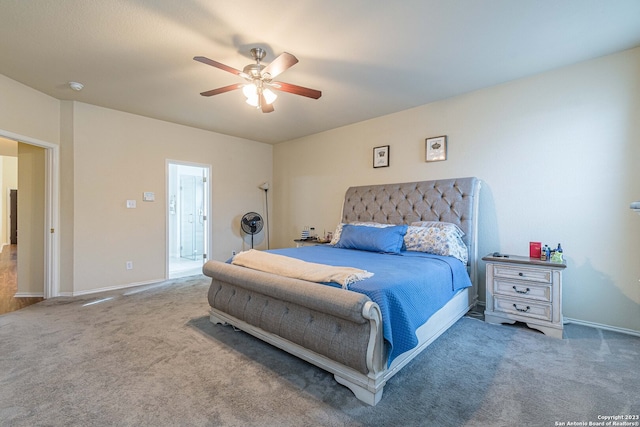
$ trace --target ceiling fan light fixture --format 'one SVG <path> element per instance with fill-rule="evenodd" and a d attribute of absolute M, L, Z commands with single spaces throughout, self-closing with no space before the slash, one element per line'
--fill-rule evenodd
<path fill-rule="evenodd" d="M 244 95 L 247 99 L 246 98 L 246 103 L 252 106 L 257 107 L 259 106 L 258 97 L 257 86 L 253 83 L 252 83 L 244 85 L 243 90 Z"/>
<path fill-rule="evenodd" d="M 243 93 L 246 98 L 258 97 L 257 96 L 257 88 L 255 84 L 251 83 L 244 85 L 243 89 Z"/>
<path fill-rule="evenodd" d="M 265 98 L 265 100 L 267 104 L 271 104 L 276 100 L 277 96 L 274 92 L 267 88 L 263 90 L 263 94 Z"/>
<path fill-rule="evenodd" d="M 253 96 L 246 99 L 246 103 L 252 106 L 257 108 L 259 107 L 258 98 L 257 96 Z"/>
<path fill-rule="evenodd" d="M 249 83 L 251 84 L 246 84 L 243 88 L 243 93 L 246 98 L 246 103 L 250 105 L 255 107 L 259 107 L 259 88 L 253 83 Z M 277 96 L 274 92 L 267 88 L 262 90 L 266 103 L 270 105 L 276 100 Z"/>

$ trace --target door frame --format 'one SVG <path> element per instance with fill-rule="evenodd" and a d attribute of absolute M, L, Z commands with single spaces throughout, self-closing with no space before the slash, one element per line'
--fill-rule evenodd
<path fill-rule="evenodd" d="M 13 244 L 13 235 L 14 229 L 13 224 L 15 215 L 16 235 L 16 243 L 17 241 L 17 188 L 7 188 L 7 195 L 8 205 L 6 210 L 7 216 L 7 233 L 9 244 Z M 11 195 L 15 190 L 15 214 L 14 211 L 14 199 Z"/>
<path fill-rule="evenodd" d="M 40 147 L 45 149 L 45 225 L 43 230 L 45 243 L 44 254 L 44 284 L 43 295 L 45 299 L 56 297 L 60 295 L 59 260 L 60 242 L 58 237 L 59 233 L 59 172 L 60 146 L 56 144 L 0 129 L 0 136 L 17 142 Z"/>
<path fill-rule="evenodd" d="M 206 220 L 207 224 L 205 232 L 205 248 L 207 259 L 210 259 L 212 251 L 212 226 L 211 222 L 212 204 L 212 165 L 186 161 L 170 159 L 166 159 L 165 164 L 165 201 L 166 199 L 165 213 L 165 279 L 170 279 L 170 219 L 169 211 L 170 193 L 170 164 L 177 165 L 199 167 L 207 170 L 207 184 L 205 194 L 206 200 L 205 204 L 206 208 Z"/>

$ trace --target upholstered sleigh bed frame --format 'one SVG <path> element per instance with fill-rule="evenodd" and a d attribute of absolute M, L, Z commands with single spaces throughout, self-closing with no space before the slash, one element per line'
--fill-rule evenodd
<path fill-rule="evenodd" d="M 371 405 L 377 404 L 382 396 L 383 388 L 388 380 L 468 311 L 477 301 L 477 219 L 480 182 L 475 177 L 405 183 L 352 187 L 347 190 L 343 207 L 342 222 L 369 221 L 397 224 L 409 224 L 415 221 L 444 221 L 457 224 L 466 234 L 463 238 L 469 249 L 469 272 L 473 286 L 460 292 L 418 329 L 419 345 L 400 355 L 388 366 L 382 329 L 381 313 L 378 305 L 363 294 L 319 284 L 275 275 L 216 261 L 208 261 L 203 268 L 203 273 L 212 278 L 208 298 L 211 308 L 210 318 L 213 323 L 230 324 L 267 342 L 334 374 L 336 381 L 352 390 L 357 398 Z"/>

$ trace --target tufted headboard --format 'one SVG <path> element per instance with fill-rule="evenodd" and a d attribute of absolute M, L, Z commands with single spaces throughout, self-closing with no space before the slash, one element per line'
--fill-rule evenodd
<path fill-rule="evenodd" d="M 463 240 L 469 249 L 469 263 L 471 280 L 476 284 L 477 266 L 477 233 L 480 180 L 474 177 L 415 182 L 351 187 L 346 191 L 342 214 L 342 222 L 371 221 L 380 223 L 401 224 L 410 224 L 416 221 L 441 221 L 453 223 L 459 226 L 465 233 Z"/>

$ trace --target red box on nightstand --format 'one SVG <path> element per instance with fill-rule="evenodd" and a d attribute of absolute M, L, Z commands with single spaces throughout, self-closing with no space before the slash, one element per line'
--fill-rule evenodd
<path fill-rule="evenodd" d="M 541 242 L 530 242 L 530 257 L 540 259 L 541 255 Z"/>

